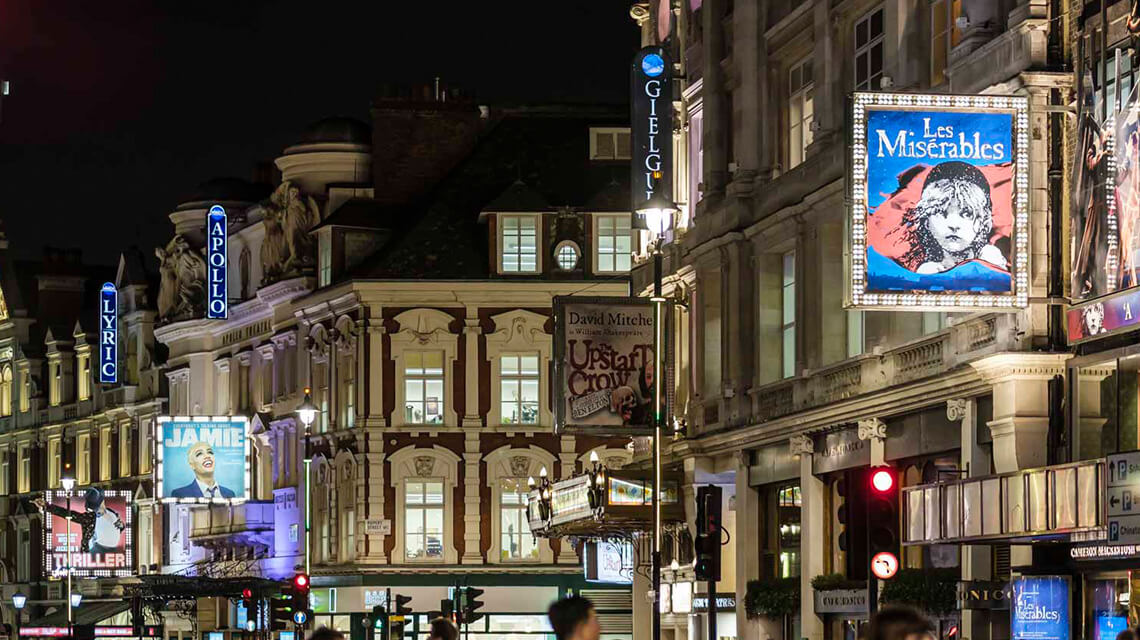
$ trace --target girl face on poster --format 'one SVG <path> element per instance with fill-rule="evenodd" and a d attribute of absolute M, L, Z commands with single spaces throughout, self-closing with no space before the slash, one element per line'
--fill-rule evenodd
<path fill-rule="evenodd" d="M 927 274 L 943 272 L 969 260 L 979 259 L 1002 268 L 1006 268 L 1006 261 L 1000 250 L 989 242 L 993 224 L 992 204 L 989 185 L 984 175 L 974 166 L 961 162 L 946 162 L 935 166 L 926 177 L 920 199 L 909 213 L 908 222 L 914 235 L 914 250 L 922 252 L 922 261 L 916 272 Z"/>

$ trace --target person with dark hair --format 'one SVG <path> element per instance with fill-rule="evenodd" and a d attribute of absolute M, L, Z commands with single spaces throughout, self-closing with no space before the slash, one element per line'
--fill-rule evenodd
<path fill-rule="evenodd" d="M 1130 629 L 1125 629 L 1118 633 L 1115 640 L 1137 640 L 1137 637 L 1134 631 Z"/>
<path fill-rule="evenodd" d="M 934 627 L 930 620 L 913 608 L 899 605 L 888 605 L 878 610 L 871 618 L 866 640 L 934 640 Z"/>
<path fill-rule="evenodd" d="M 85 512 L 78 512 L 46 503 L 41 497 L 33 501 L 36 506 L 44 512 L 63 518 L 69 518 L 79 525 L 82 531 L 80 549 L 90 553 L 113 553 L 120 550 L 121 542 L 121 534 L 126 525 L 118 513 L 106 507 L 103 492 L 93 487 L 87 489 L 84 496 Z"/>
<path fill-rule="evenodd" d="M 936 164 L 926 176 L 920 198 L 913 208 L 907 211 L 903 218 L 910 247 L 906 257 L 908 263 L 918 265 L 915 272 L 925 274 L 941 273 L 969 260 L 978 259 L 1003 269 L 1008 269 L 1007 259 L 998 247 L 989 242 L 993 226 L 993 214 L 990 186 L 984 174 L 975 166 L 957 160 Z"/>
<path fill-rule="evenodd" d="M 600 628 L 593 604 L 586 598 L 579 596 L 571 596 L 554 602 L 549 608 L 548 616 L 557 640 L 598 640 L 600 635 Z"/>
<path fill-rule="evenodd" d="M 343 633 L 335 629 L 324 626 L 322 626 L 313 631 L 308 640 L 345 640 L 345 637 Z"/>
<path fill-rule="evenodd" d="M 451 621 L 443 617 L 439 617 L 432 620 L 430 624 L 428 640 L 458 640 L 458 631 Z"/>

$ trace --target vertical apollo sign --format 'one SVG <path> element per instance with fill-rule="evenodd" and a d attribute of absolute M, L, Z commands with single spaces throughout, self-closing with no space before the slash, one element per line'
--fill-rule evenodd
<path fill-rule="evenodd" d="M 223 207 L 219 205 L 213 205 L 208 212 L 207 227 L 208 300 L 207 317 L 211 319 L 225 319 L 228 315 L 227 284 L 227 217 Z"/>
<path fill-rule="evenodd" d="M 99 379 L 102 384 L 115 384 L 117 380 L 117 289 L 113 283 L 107 282 L 102 287 L 100 293 L 100 300 Z"/>
<path fill-rule="evenodd" d="M 644 47 L 634 56 L 631 72 L 631 101 L 632 105 L 631 132 L 631 194 L 633 211 L 659 191 L 667 197 L 672 197 L 672 65 L 664 48 L 658 46 Z"/>

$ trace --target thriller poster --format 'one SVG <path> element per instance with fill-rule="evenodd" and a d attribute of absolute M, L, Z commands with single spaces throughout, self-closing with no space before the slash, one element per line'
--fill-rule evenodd
<path fill-rule="evenodd" d="M 870 308 L 959 309 L 966 308 L 1022 307 L 1026 305 L 1027 209 L 1026 102 L 1019 98 L 979 96 L 967 97 L 875 93 L 855 95 L 851 173 L 852 199 L 850 268 L 851 306 Z"/>
<path fill-rule="evenodd" d="M 36 504 L 44 513 L 44 573 L 54 577 L 66 576 L 70 565 L 73 577 L 126 577 L 134 574 L 133 558 L 131 492 L 90 488 L 73 492 L 70 497 L 63 491 L 47 491 L 45 498 L 35 500 Z"/>
<path fill-rule="evenodd" d="M 555 299 L 556 334 L 555 359 L 556 394 L 556 425 L 559 430 L 582 430 L 620 435 L 641 432 L 652 428 L 655 381 L 655 343 L 657 327 L 654 305 L 644 298 L 593 298 L 568 297 Z M 662 316 L 669 317 L 668 305 L 662 305 Z"/>

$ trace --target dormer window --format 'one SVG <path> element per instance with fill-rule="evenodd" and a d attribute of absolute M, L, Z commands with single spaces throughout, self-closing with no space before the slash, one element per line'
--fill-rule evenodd
<path fill-rule="evenodd" d="M 616 273 L 629 271 L 631 267 L 632 249 L 631 218 L 630 214 L 620 214 L 616 215 L 595 215 L 595 271 L 599 273 Z"/>
<path fill-rule="evenodd" d="M 631 133 L 629 128 L 607 127 L 592 127 L 590 131 L 590 159 L 595 161 L 602 160 L 629 160 L 631 156 Z"/>
<path fill-rule="evenodd" d="M 513 214 L 500 216 L 500 265 L 502 273 L 535 273 L 539 272 L 538 250 L 538 215 L 517 215 Z"/>
<path fill-rule="evenodd" d="M 318 260 L 319 264 L 318 275 L 318 287 L 323 287 L 327 286 L 331 283 L 332 273 L 332 238 L 331 229 L 325 229 L 318 232 Z"/>
<path fill-rule="evenodd" d="M 571 271 L 577 267 L 580 257 L 580 252 L 578 246 L 573 242 L 568 240 L 560 243 L 555 250 L 555 260 L 559 269 L 563 271 Z"/>

